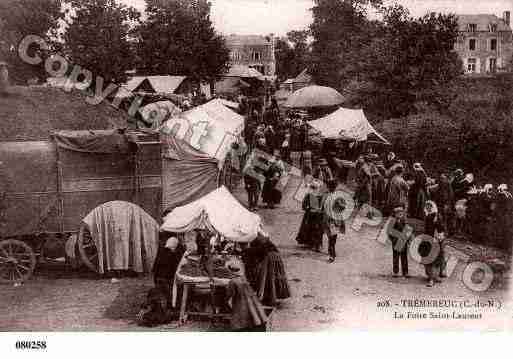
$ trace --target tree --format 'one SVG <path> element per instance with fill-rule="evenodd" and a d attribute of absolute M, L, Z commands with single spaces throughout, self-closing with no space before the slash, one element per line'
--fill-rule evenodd
<path fill-rule="evenodd" d="M 188 76 L 198 82 L 206 82 L 211 83 L 219 78 L 228 70 L 229 52 L 223 37 L 216 33 L 210 18 L 211 4 L 205 0 L 167 0 L 146 0 L 146 20 L 140 24 L 136 32 L 139 63 L 138 69 L 148 75 L 158 75 L 171 74 Z"/>
<path fill-rule="evenodd" d="M 437 111 L 443 111 L 450 105 L 450 98 L 447 89 L 450 83 L 460 75 L 462 70 L 461 61 L 453 48 L 457 37 L 457 16 L 432 13 L 417 19 L 411 18 L 407 10 L 401 6 L 396 5 L 384 10 L 384 21 L 380 31 L 381 35 L 376 37 L 360 51 L 362 60 L 359 65 L 362 80 L 372 83 L 372 93 L 360 94 L 362 99 L 372 97 L 379 112 L 386 118 L 406 115 L 420 109 L 433 108 Z"/>
<path fill-rule="evenodd" d="M 31 65 L 26 63 L 18 57 L 17 47 L 20 42 L 25 36 L 32 35 L 36 35 L 44 39 L 47 44 L 53 44 L 59 27 L 59 22 L 64 16 L 61 5 L 61 0 L 2 0 L 0 3 L 0 34 L 2 34 L 2 38 L 0 38 L 0 60 L 4 60 L 9 64 L 10 70 L 10 79 L 12 83 L 26 84 L 27 80 L 36 77 L 41 80 L 45 78 L 45 73 L 44 64 L 38 65 Z M 36 46 L 29 49 L 29 52 L 36 51 Z"/>
<path fill-rule="evenodd" d="M 366 17 L 366 6 L 370 5 L 377 6 L 381 5 L 381 0 L 315 0 L 315 5 L 312 9 L 313 15 L 313 22 L 310 28 L 313 37 L 310 73 L 314 78 L 315 82 L 319 84 L 333 87 L 341 90 L 351 78 L 350 74 L 345 71 L 346 67 L 352 65 L 355 55 L 361 47 L 370 41 L 369 28 L 369 22 Z"/>
<path fill-rule="evenodd" d="M 68 0 L 73 14 L 68 22 L 68 26 L 64 35 L 65 46 L 73 63 L 92 72 L 94 81 L 97 75 L 103 77 L 105 83 L 124 83 L 127 77 L 126 72 L 134 66 L 129 36 L 131 22 L 136 21 L 140 15 L 135 9 L 118 3 L 114 0 Z"/>
<path fill-rule="evenodd" d="M 277 72 L 280 80 L 285 80 L 296 76 L 308 66 L 309 50 L 308 40 L 309 32 L 308 30 L 294 30 L 287 33 L 287 38 L 278 38 L 275 53 L 276 51 Z"/>

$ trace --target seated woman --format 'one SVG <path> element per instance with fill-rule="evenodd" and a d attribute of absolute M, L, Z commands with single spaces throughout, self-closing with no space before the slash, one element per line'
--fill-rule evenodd
<path fill-rule="evenodd" d="M 159 288 L 153 288 L 148 292 L 146 300 L 142 307 L 137 316 L 137 323 L 142 326 L 149 327 L 154 327 L 160 325 L 165 324 L 169 322 L 171 318 L 166 310 L 167 301 L 165 293 Z"/>
<path fill-rule="evenodd" d="M 279 300 L 288 298 L 291 296 L 287 278 L 282 260 L 277 248 L 271 241 L 268 235 L 259 232 L 257 238 L 251 242 L 248 248 L 244 250 L 242 258 L 246 268 L 246 274 L 249 282 L 257 293 L 258 297 L 264 305 L 275 306 Z"/>
<path fill-rule="evenodd" d="M 153 269 L 155 287 L 165 294 L 166 304 L 166 308 L 170 310 L 171 304 L 171 295 L 173 283 L 178 266 L 186 250 L 185 245 L 173 234 L 165 232 L 160 232 L 160 243 Z"/>

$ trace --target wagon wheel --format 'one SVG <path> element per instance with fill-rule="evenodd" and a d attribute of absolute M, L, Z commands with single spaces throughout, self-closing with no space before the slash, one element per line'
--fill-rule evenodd
<path fill-rule="evenodd" d="M 78 247 L 81 259 L 84 264 L 91 270 L 97 273 L 99 272 L 99 261 L 97 248 L 95 243 L 89 231 L 86 226 L 82 225 L 79 232 L 78 241 Z"/>
<path fill-rule="evenodd" d="M 9 239 L 0 241 L 0 283 L 20 283 L 29 279 L 33 273 L 36 265 L 36 257 L 32 248 L 25 243 L 21 241 L 13 239 Z"/>

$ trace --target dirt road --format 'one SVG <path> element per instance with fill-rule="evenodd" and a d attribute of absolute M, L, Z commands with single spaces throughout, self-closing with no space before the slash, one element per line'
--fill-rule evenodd
<path fill-rule="evenodd" d="M 493 288 L 482 293 L 471 292 L 460 278 L 465 266 L 460 260 L 450 278 L 433 288 L 426 288 L 423 267 L 410 261 L 411 279 L 393 278 L 391 274 L 391 248 L 376 241 L 377 231 L 375 227 L 365 226 L 357 232 L 349 228 L 344 240 L 337 242 L 338 257 L 335 263 L 327 263 L 326 243 L 322 253 L 315 253 L 298 247 L 294 239 L 302 216 L 299 203 L 286 195 L 280 208 L 259 210 L 274 242 L 278 245 L 285 262 L 294 297 L 283 303 L 274 316 L 273 330 L 298 331 L 304 330 L 402 328 L 505 329 L 505 318 L 511 318 L 511 299 L 506 286 L 502 283 L 495 284 Z M 151 278 L 124 278 L 118 283 L 112 283 L 108 280 L 95 278 L 87 273 L 80 274 L 59 270 L 41 272 L 21 287 L 2 286 L 0 304 L 0 330 L 66 331 L 71 330 L 98 331 L 126 331 L 147 330 L 136 327 L 133 319 L 147 291 L 152 285 Z M 429 315 L 433 313 L 481 314 L 481 319 L 394 319 L 401 313 L 408 317 L 408 312 Z M 451 300 L 458 308 L 421 308 L 407 305 L 409 299 Z M 175 325 L 160 327 L 154 330 L 209 330 L 209 323 L 192 322 L 178 329 Z M 479 303 L 492 303 L 496 306 L 479 308 Z M 245 203 L 245 193 L 238 191 L 237 196 Z"/>

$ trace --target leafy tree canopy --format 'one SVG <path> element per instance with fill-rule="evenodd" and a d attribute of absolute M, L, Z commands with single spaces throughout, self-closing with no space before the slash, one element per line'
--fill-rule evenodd
<path fill-rule="evenodd" d="M 94 77 L 101 75 L 106 83 L 112 82 L 123 83 L 126 79 L 126 71 L 134 67 L 133 58 L 129 35 L 132 23 L 138 19 L 140 15 L 134 8 L 125 6 L 113 0 L 68 0 L 73 13 L 68 21 L 68 26 L 64 35 L 66 49 L 73 63 L 79 65 L 92 72 Z"/>
<path fill-rule="evenodd" d="M 0 59 L 8 62 L 10 69 L 10 78 L 12 82 L 23 84 L 28 80 L 36 77 L 43 80 L 45 74 L 44 65 L 38 66 L 27 64 L 20 59 L 18 55 L 17 48 L 18 44 L 25 36 L 32 35 L 36 35 L 45 39 L 47 43 L 51 44 L 57 33 L 59 26 L 59 22 L 64 16 L 64 12 L 62 11 L 61 0 L 2 0 L 0 3 L 0 33 L 2 36 L 0 39 Z M 31 51 L 36 51 L 35 47 L 28 50 Z"/>
<path fill-rule="evenodd" d="M 175 75 L 185 75 L 202 82 L 211 82 L 217 79 L 228 70 L 229 52 L 223 37 L 216 33 L 210 18 L 211 4 L 205 0 L 146 0 L 146 20 L 140 24 L 136 31 L 138 56 L 139 64 L 138 69 L 145 74 L 154 75 L 170 74 Z"/>
<path fill-rule="evenodd" d="M 280 80 L 284 80 L 295 77 L 308 66 L 310 51 L 308 42 L 309 30 L 294 30 L 289 32 L 285 38 L 278 38 L 276 45 L 276 51 L 277 73 Z"/>

